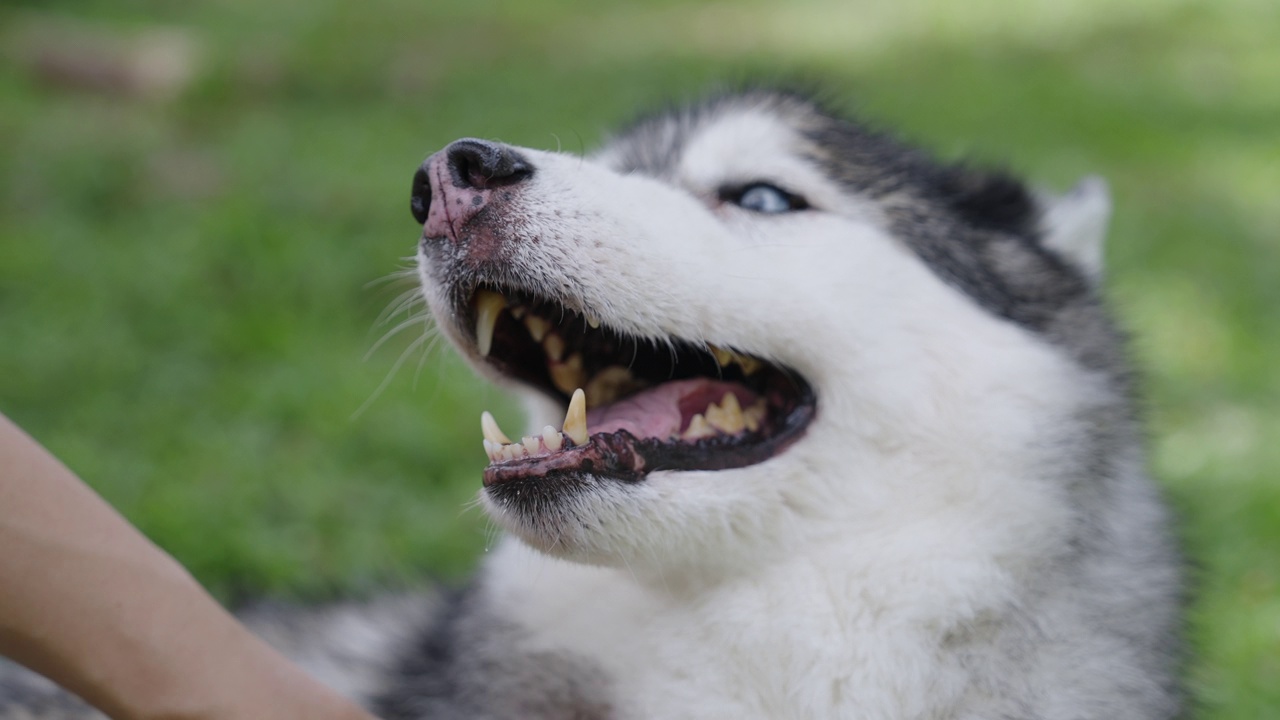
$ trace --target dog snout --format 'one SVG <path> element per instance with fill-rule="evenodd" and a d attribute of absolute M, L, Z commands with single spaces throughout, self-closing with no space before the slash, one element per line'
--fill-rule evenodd
<path fill-rule="evenodd" d="M 411 208 L 415 220 L 423 224 L 425 237 L 456 239 L 460 228 L 491 201 L 494 189 L 512 187 L 525 181 L 535 173 L 532 164 L 514 148 L 503 144 L 472 138 L 465 138 L 456 141 L 428 158 L 415 173 L 411 197 Z"/>

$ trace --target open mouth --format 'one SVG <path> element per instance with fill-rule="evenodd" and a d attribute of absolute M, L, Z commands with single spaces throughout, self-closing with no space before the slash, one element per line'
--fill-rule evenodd
<path fill-rule="evenodd" d="M 512 442 L 487 412 L 482 416 L 483 444 L 491 462 L 484 474 L 485 485 L 566 473 L 587 473 L 631 482 L 657 470 L 713 470 L 741 467 L 762 462 L 780 453 L 801 436 L 816 412 L 816 399 L 810 386 L 795 372 L 762 359 L 728 349 L 671 338 L 658 341 L 630 337 L 554 301 L 517 290 L 483 286 L 472 293 L 467 309 L 480 355 L 502 373 L 538 388 L 567 408 L 561 429 L 547 426 L 538 434 Z"/>

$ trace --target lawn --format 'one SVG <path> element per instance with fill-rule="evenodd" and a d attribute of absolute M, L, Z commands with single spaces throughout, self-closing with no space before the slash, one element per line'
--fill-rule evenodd
<path fill-rule="evenodd" d="M 116 2 L 26 1 L 0 6 L 0 410 L 32 432 L 225 601 L 266 594 L 321 598 L 432 578 L 456 579 L 472 567 L 493 531 L 471 505 L 483 460 L 477 418 L 488 407 L 513 427 L 517 415 L 498 393 L 472 380 L 447 347 L 431 344 L 413 310 L 381 316 L 412 283 L 401 274 L 418 236 L 407 205 L 411 174 L 422 158 L 455 137 L 471 135 L 572 152 L 593 146 L 607 127 L 652 104 L 749 77 L 817 79 L 852 108 L 949 158 L 967 156 L 1004 165 L 1057 190 L 1090 172 L 1109 178 L 1117 205 L 1108 251 L 1110 298 L 1133 338 L 1132 353 L 1143 374 L 1153 468 L 1179 510 L 1195 576 L 1190 677 L 1207 719 L 1237 720 L 1280 716 L 1280 274 L 1280 5 L 1262 0 L 1164 0 L 1001 3 L 928 0 L 863 7 L 831 0 L 707 4 L 464 0 Z M 174 74 L 131 85 L 84 69 L 157 47 Z"/>

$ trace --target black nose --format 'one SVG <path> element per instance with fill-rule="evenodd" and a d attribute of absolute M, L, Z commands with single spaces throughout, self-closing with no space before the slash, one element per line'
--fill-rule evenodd
<path fill-rule="evenodd" d="M 428 171 L 430 157 L 414 174 L 411 193 L 411 210 L 414 218 L 420 225 L 425 223 L 427 219 L 432 196 Z"/>
<path fill-rule="evenodd" d="M 471 138 L 463 138 L 452 143 L 444 150 L 453 182 L 461 187 L 476 189 L 485 189 L 518 184 L 533 174 L 533 167 L 523 156 L 507 145 Z"/>
<path fill-rule="evenodd" d="M 511 147 L 501 144 L 473 138 L 465 138 L 453 142 L 443 150 L 429 157 L 415 173 L 411 197 L 411 208 L 414 218 L 421 224 L 427 221 L 433 196 L 458 191 L 483 191 L 517 184 L 532 176 L 534 169 L 524 156 Z"/>

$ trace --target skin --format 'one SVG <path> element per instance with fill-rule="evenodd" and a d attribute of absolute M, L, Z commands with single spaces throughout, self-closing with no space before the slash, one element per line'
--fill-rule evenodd
<path fill-rule="evenodd" d="M 115 719 L 295 718 L 373 720 L 368 714 L 315 681 L 244 628 L 205 592 L 183 567 L 147 539 L 47 451 L 0 414 L 0 653 L 54 680 Z"/>

